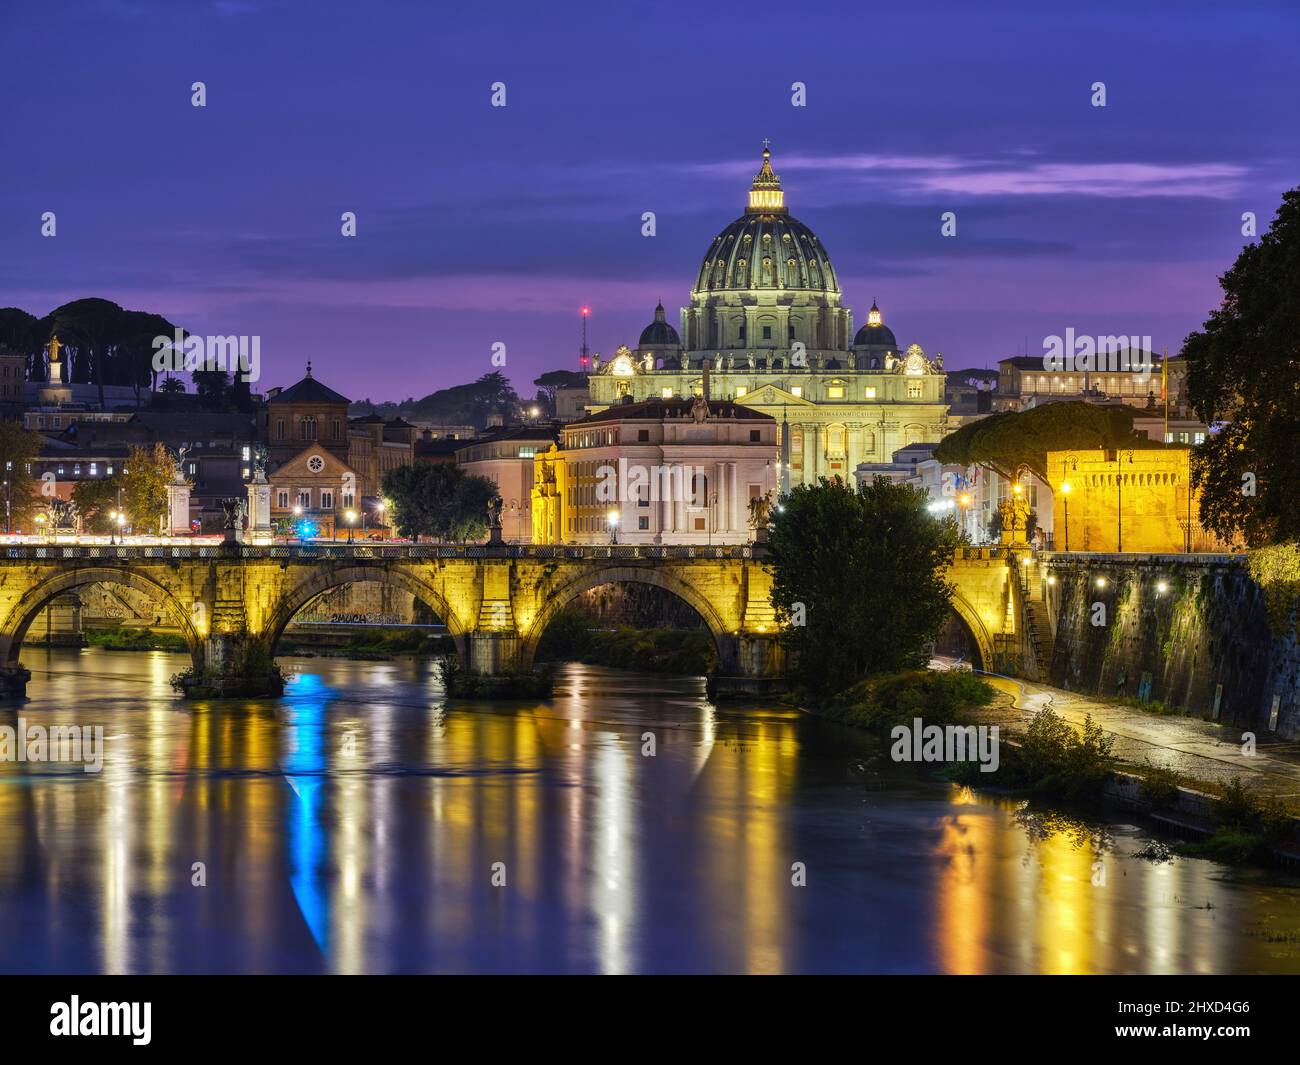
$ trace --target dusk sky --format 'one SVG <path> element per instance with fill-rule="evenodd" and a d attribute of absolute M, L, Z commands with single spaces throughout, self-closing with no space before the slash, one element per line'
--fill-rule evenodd
<path fill-rule="evenodd" d="M 766 137 L 792 213 L 819 234 L 834 262 L 857 326 L 875 297 L 900 341 L 943 352 L 946 367 L 987 366 L 1065 332 L 1149 335 L 1172 352 L 1218 301 L 1217 279 L 1243 244 L 1241 213 L 1254 210 L 1264 232 L 1284 189 L 1300 184 L 1300 5 L 1284 3 L 820 3 L 341 3 L 262 0 L 93 0 L 26 4 L 0 0 L 0 302 L 42 315 L 69 299 L 96 295 L 165 316 L 196 333 L 261 335 L 262 389 L 295 382 L 310 357 L 318 377 L 355 400 L 414 397 L 488 373 L 493 342 L 506 343 L 507 371 L 523 395 L 543 370 L 577 367 L 581 305 L 591 305 L 591 346 L 605 354 L 635 341 L 661 298 L 674 325 L 711 238 L 740 212 Z M 342 211 L 357 212 L 358 237 L 340 235 Z M 957 213 L 957 236 L 940 236 L 942 212 Z M 507 107 L 490 107 L 491 84 L 506 83 Z M 44 211 L 57 213 L 57 237 L 40 236 Z M 791 106 L 793 81 L 807 83 L 807 107 Z M 192 82 L 206 83 L 207 107 L 191 106 Z M 1090 106 L 1094 81 L 1106 83 L 1107 107 Z M 657 236 L 642 237 L 642 212 L 656 212 Z"/>

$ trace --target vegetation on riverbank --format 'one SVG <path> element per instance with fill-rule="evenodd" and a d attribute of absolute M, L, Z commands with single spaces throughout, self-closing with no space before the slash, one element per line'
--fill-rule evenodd
<path fill-rule="evenodd" d="M 440 659 L 438 664 L 442 680 L 448 696 L 460 698 L 511 699 L 527 699 L 544 698 L 551 695 L 554 687 L 554 668 L 548 665 L 534 672 L 519 672 L 487 676 L 475 674 L 465 671 L 456 655 L 449 655 Z"/>
<path fill-rule="evenodd" d="M 83 634 L 87 646 L 111 650 L 140 651 L 188 651 L 188 646 L 185 639 L 179 633 L 167 632 L 157 632 L 147 627 L 127 627 L 114 626 L 99 628 L 85 627 Z"/>
<path fill-rule="evenodd" d="M 540 642 L 535 657 L 539 661 L 574 661 L 645 672 L 697 675 L 707 674 L 717 669 L 717 656 L 712 638 L 707 630 L 619 627 L 611 629 L 593 627 L 581 609 L 567 609 L 559 614 L 549 625 Z"/>
<path fill-rule="evenodd" d="M 384 658 L 397 654 L 442 655 L 455 653 L 454 639 L 446 633 L 432 633 L 418 629 L 366 627 L 351 630 L 345 643 L 322 643 L 316 634 L 297 635 L 292 628 L 286 631 L 279 644 L 279 653 L 286 654 L 333 657 Z"/>

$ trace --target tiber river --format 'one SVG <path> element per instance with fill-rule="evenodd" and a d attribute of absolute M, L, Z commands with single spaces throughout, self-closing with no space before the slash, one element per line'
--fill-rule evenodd
<path fill-rule="evenodd" d="M 167 679 L 188 661 L 174 654 L 26 649 L 30 702 L 0 710 L 0 723 L 103 724 L 103 772 L 89 775 L 76 765 L 0 763 L 0 963 L 2 971 L 191 972 L 559 971 L 564 972 L 1300 972 L 1300 881 L 1277 871 L 1235 870 L 1196 860 L 1149 861 L 1136 855 L 1152 840 L 1148 830 L 1122 820 L 1084 827 L 941 783 L 887 759 L 887 743 L 782 708 L 712 708 L 699 679 L 644 676 L 573 664 L 564 668 L 553 699 L 535 704 L 446 706 L 432 663 L 284 659 L 297 674 L 283 699 L 193 707 L 173 697 Z M 654 733 L 656 756 L 642 756 L 644 733 Z M 807 885 L 792 885 L 794 863 L 802 863 Z"/>

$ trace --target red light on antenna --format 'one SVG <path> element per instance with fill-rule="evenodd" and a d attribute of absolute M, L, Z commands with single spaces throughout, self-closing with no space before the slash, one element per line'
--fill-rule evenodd
<path fill-rule="evenodd" d="M 588 307 L 585 306 L 581 308 L 581 313 L 584 317 L 589 315 L 590 311 Z"/>

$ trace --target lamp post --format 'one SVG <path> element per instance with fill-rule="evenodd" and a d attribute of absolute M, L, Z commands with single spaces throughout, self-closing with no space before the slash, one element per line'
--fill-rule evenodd
<path fill-rule="evenodd" d="M 126 522 L 126 516 L 124 512 L 119 511 L 117 515 L 118 535 L 118 545 L 124 544 L 124 526 Z"/>
<path fill-rule="evenodd" d="M 110 545 L 116 545 L 116 538 L 118 511 L 115 509 L 110 512 Z"/>
<path fill-rule="evenodd" d="M 384 517 L 387 505 L 385 500 L 381 499 L 376 504 L 377 522 L 381 528 L 386 528 Z"/>
<path fill-rule="evenodd" d="M 1122 540 L 1122 460 L 1123 452 L 1117 450 L 1116 457 L 1117 472 L 1116 476 L 1117 494 L 1117 553 L 1123 553 Z M 1130 450 L 1128 460 L 1130 464 L 1134 461 Z"/>
<path fill-rule="evenodd" d="M 39 533 L 43 540 L 46 531 L 45 527 L 46 523 L 46 516 L 43 514 L 37 514 L 35 520 Z"/>
<path fill-rule="evenodd" d="M 607 522 L 610 529 L 610 541 L 611 545 L 618 545 L 617 532 L 619 520 L 619 511 L 612 509 L 608 513 L 607 518 Z"/>
<path fill-rule="evenodd" d="M 353 538 L 356 516 L 356 512 L 348 509 L 345 513 L 345 517 L 348 527 L 348 533 L 347 542 L 350 546 L 353 542 Z"/>
<path fill-rule="evenodd" d="M 963 534 L 969 535 L 968 520 L 968 509 L 972 502 L 972 496 L 966 492 L 959 496 L 958 501 L 961 507 L 962 513 L 961 523 Z"/>
<path fill-rule="evenodd" d="M 11 534 L 12 487 L 12 476 L 13 464 L 11 460 L 6 460 L 5 465 L 6 478 L 5 482 L 7 494 L 6 503 L 6 535 Z"/>
<path fill-rule="evenodd" d="M 1018 482 L 1013 485 L 1013 496 L 1011 512 L 1012 524 L 1012 530 L 1011 543 L 1015 543 L 1015 537 L 1017 522 L 1017 515 L 1018 509 L 1016 502 L 1024 493 L 1023 485 Z"/>
<path fill-rule="evenodd" d="M 1071 491 L 1071 485 L 1069 481 L 1064 481 L 1061 486 L 1064 506 L 1064 551 L 1069 552 L 1069 516 L 1068 509 L 1069 495 Z"/>

